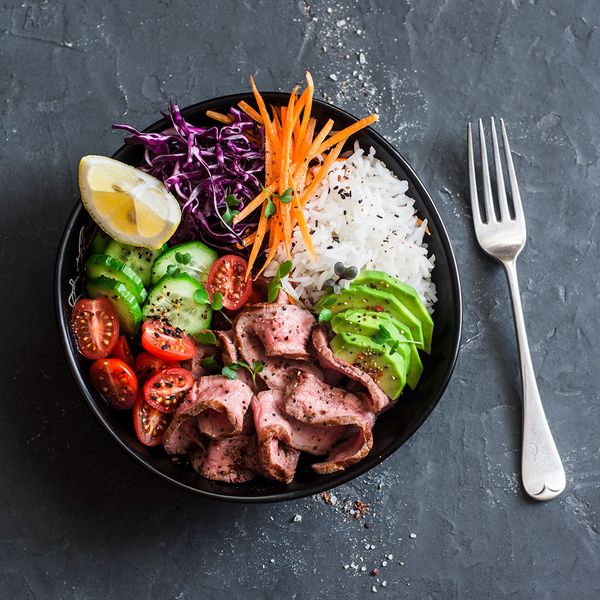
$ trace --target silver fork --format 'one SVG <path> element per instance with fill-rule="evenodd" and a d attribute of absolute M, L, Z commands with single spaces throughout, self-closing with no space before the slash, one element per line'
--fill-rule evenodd
<path fill-rule="evenodd" d="M 493 202 L 493 194 L 490 179 L 483 122 L 479 118 L 479 132 L 481 151 L 483 193 L 486 218 L 482 218 L 478 197 L 471 124 L 468 124 L 468 148 L 470 191 L 474 224 L 477 239 L 483 251 L 503 264 L 507 274 L 512 301 L 520 358 L 523 404 L 522 476 L 523 488 L 533 498 L 540 501 L 550 500 L 558 496 L 565 489 L 566 481 L 564 469 L 545 416 L 536 381 L 530 354 L 522 308 L 516 266 L 516 260 L 526 243 L 526 228 L 524 214 L 504 121 L 500 119 L 504 150 L 515 217 L 511 216 L 505 187 L 500 153 L 494 120 L 490 118 L 500 218 L 496 215 Z"/>

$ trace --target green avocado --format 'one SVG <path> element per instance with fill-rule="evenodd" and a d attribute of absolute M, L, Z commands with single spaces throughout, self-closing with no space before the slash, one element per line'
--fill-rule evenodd
<path fill-rule="evenodd" d="M 421 300 L 417 292 L 413 287 L 401 282 L 397 279 L 382 271 L 371 270 L 361 271 L 356 279 L 353 280 L 351 287 L 355 285 L 361 285 L 390 293 L 416 317 L 420 320 L 421 324 L 426 348 L 430 348 L 433 330 L 433 321 L 427 309 Z"/>
<path fill-rule="evenodd" d="M 379 313 L 374 311 L 354 310 L 347 310 L 333 316 L 330 323 L 332 329 L 336 334 L 343 332 L 362 335 L 372 338 L 380 331 L 380 325 L 384 326 L 392 338 L 401 342 L 397 347 L 396 352 L 400 353 L 409 366 L 405 381 L 414 390 L 424 369 L 416 346 L 409 328 L 404 326 L 388 313 Z"/>
<path fill-rule="evenodd" d="M 390 344 L 377 344 L 370 337 L 344 332 L 340 332 L 331 340 L 330 346 L 334 354 L 341 359 L 358 367 L 370 375 L 387 396 L 394 400 L 399 397 L 406 383 L 406 375 L 408 368 L 407 361 L 398 353 L 389 354 L 391 349 Z"/>
<path fill-rule="evenodd" d="M 404 304 L 397 300 L 395 296 L 388 292 L 357 284 L 353 284 L 338 294 L 330 294 L 320 299 L 315 308 L 315 312 L 319 313 L 325 307 L 329 308 L 334 315 L 340 312 L 351 309 L 368 310 L 382 313 L 387 312 L 402 324 L 408 327 L 418 348 L 423 348 L 426 352 L 430 352 L 431 339 L 424 340 L 422 325 L 420 321 Z"/>

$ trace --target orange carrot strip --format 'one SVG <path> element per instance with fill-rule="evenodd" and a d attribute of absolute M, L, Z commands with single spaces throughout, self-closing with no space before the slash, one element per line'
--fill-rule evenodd
<path fill-rule="evenodd" d="M 279 193 L 282 193 L 289 188 L 289 174 L 290 160 L 292 149 L 292 137 L 294 126 L 294 118 L 300 116 L 295 114 L 295 105 L 297 86 L 295 87 L 291 95 L 285 113 L 285 122 L 283 132 L 282 147 L 279 176 Z M 281 216 L 283 231 L 283 239 L 285 244 L 287 257 L 291 258 L 291 229 L 290 208 L 289 204 L 281 203 Z M 282 123 L 284 119 L 284 110 L 282 106 Z"/>
<path fill-rule="evenodd" d="M 282 126 L 278 115 L 275 107 L 273 105 L 272 107 L 273 123 L 276 131 L 277 137 L 280 139 L 282 135 Z"/>
<path fill-rule="evenodd" d="M 233 116 L 229 115 L 210 110 L 205 113 L 207 117 L 208 117 L 225 124 L 231 124 L 233 121 Z"/>
<path fill-rule="evenodd" d="M 277 188 L 277 182 L 275 181 L 265 187 L 265 190 L 263 190 L 238 214 L 234 216 L 233 223 L 235 224 L 239 223 L 260 206 L 268 196 L 274 192 Z"/>
<path fill-rule="evenodd" d="M 339 142 L 329 153 L 320 167 L 310 184 L 305 190 L 300 201 L 301 206 L 304 206 L 314 191 L 317 185 L 330 170 L 332 165 L 335 161 L 341 152 L 345 142 L 345 139 Z"/>
<path fill-rule="evenodd" d="M 276 146 L 275 139 L 276 141 L 276 136 L 273 124 L 270 120 L 266 106 L 262 97 L 255 84 L 254 80 L 252 76 L 250 76 L 251 87 L 257 103 L 261 117 L 262 117 L 265 128 L 267 135 L 271 136 L 272 140 Z"/>
<path fill-rule="evenodd" d="M 374 114 L 360 120 L 338 132 L 321 144 L 316 152 L 309 158 L 314 158 L 314 156 L 321 154 L 336 144 L 341 141 L 345 141 L 353 134 L 374 122 L 378 120 L 378 114 Z"/>
<path fill-rule="evenodd" d="M 311 74 L 307 70 L 306 74 L 307 86 L 305 90 L 306 96 L 305 106 L 298 138 L 301 142 L 301 150 L 304 143 L 303 141 L 309 126 L 311 116 L 312 104 L 312 100 L 314 92 L 314 83 Z M 299 156 L 294 157 L 299 159 Z"/>
<path fill-rule="evenodd" d="M 238 105 L 242 111 L 243 111 L 254 120 L 258 123 L 262 125 L 263 124 L 263 120 L 260 114 L 253 108 L 249 104 L 244 101 L 239 101 Z"/>
<path fill-rule="evenodd" d="M 269 252 L 265 260 L 263 265 L 257 274 L 255 278 L 256 279 L 262 274 L 269 264 L 273 259 L 278 248 L 280 242 L 280 238 L 281 234 L 279 229 L 275 229 L 274 237 L 270 246 Z"/>
<path fill-rule="evenodd" d="M 265 211 L 266 205 L 263 206 L 258 225 L 254 242 L 248 259 L 248 265 L 246 273 L 246 279 L 250 276 L 251 271 L 259 252 L 262 242 L 264 238 L 268 223 L 268 219 L 265 215 Z"/>
<path fill-rule="evenodd" d="M 319 154 L 318 150 L 321 145 L 324 141 L 326 137 L 330 132 L 334 124 L 333 120 L 330 118 L 322 129 L 317 135 L 307 151 L 306 151 L 304 160 L 308 162 L 313 158 Z"/>
<path fill-rule="evenodd" d="M 304 243 L 307 249 L 311 256 L 312 261 L 315 262 L 316 260 L 316 254 L 308 226 L 301 206 L 296 195 L 294 198 L 294 212 L 296 217 L 298 221 L 299 228 L 301 232 Z"/>

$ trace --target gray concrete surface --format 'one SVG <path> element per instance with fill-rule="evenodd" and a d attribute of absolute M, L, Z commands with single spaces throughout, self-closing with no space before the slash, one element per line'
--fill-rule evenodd
<path fill-rule="evenodd" d="M 2 379 L 0 465 L 0 597 L 19 599 L 366 598 L 465 599 L 592 599 L 600 597 L 599 346 L 598 226 L 600 179 L 600 36 L 598 2 L 441 0 L 305 2 L 35 1 L 0 2 L 0 167 L 2 223 L 0 284 L 5 335 L 1 350 Z M 63 226 L 77 197 L 76 166 L 81 154 L 110 154 L 121 142 L 109 124 L 124 120 L 141 127 L 153 121 L 171 96 L 184 105 L 209 97 L 247 89 L 250 71 L 263 89 L 289 89 L 309 68 L 314 75 L 320 95 L 359 115 L 377 107 L 382 117 L 377 127 L 407 156 L 432 193 L 451 235 L 461 270 L 465 305 L 465 328 L 459 364 L 444 399 L 415 437 L 372 473 L 333 492 L 339 503 L 331 507 L 318 497 L 283 505 L 241 506 L 208 502 L 165 485 L 128 459 L 101 429 L 73 385 L 57 338 L 51 289 L 54 255 Z M 504 276 L 475 246 L 466 193 L 465 126 L 468 117 L 504 115 L 509 125 L 529 228 L 529 241 L 520 265 L 524 305 L 541 393 L 567 471 L 568 488 L 561 498 L 544 506 L 526 500 L 519 485 L 520 402 L 515 344 Z M 345 501 L 369 503 L 368 528 L 343 511 Z M 379 577 L 368 574 L 377 565 Z"/>

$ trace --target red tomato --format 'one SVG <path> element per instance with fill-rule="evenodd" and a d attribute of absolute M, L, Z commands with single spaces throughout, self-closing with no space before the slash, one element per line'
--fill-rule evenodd
<path fill-rule="evenodd" d="M 188 392 L 192 387 L 194 382 L 194 378 L 190 371 L 182 368 L 171 368 L 157 373 L 148 380 L 144 385 L 144 399 L 151 406 L 163 412 L 170 413 L 175 411 L 177 407 L 183 400 Z"/>
<path fill-rule="evenodd" d="M 133 416 L 134 426 L 137 436 L 141 443 L 147 446 L 156 446 L 162 443 L 165 432 L 171 420 L 171 415 L 164 413 L 149 405 L 144 399 L 143 393 L 140 392 L 133 408 Z"/>
<path fill-rule="evenodd" d="M 178 362 L 174 361 L 165 361 L 154 356 L 146 352 L 142 352 L 136 357 L 135 361 L 134 370 L 138 380 L 138 384 L 142 385 L 154 374 L 165 369 L 176 368 L 180 366 Z"/>
<path fill-rule="evenodd" d="M 119 323 L 117 314 L 111 301 L 106 298 L 99 298 L 94 300 L 88 299 L 82 299 L 78 301 L 72 312 L 71 327 L 74 334 L 79 352 L 86 358 L 94 360 L 109 356 L 117 343 L 119 334 Z"/>
<path fill-rule="evenodd" d="M 218 259 L 210 270 L 206 285 L 206 289 L 211 300 L 215 292 L 220 292 L 223 296 L 223 304 L 226 309 L 232 310 L 236 310 L 243 306 L 248 298 L 252 289 L 252 277 L 246 278 L 246 272 L 248 265 L 245 259 L 235 255 L 227 255 Z"/>
<path fill-rule="evenodd" d="M 92 382 L 108 404 L 117 409 L 130 409 L 133 405 L 135 401 L 138 389 L 138 383 L 135 375 L 132 369 L 125 363 L 121 360 L 114 358 L 103 358 L 95 361 L 91 367 L 90 374 Z"/>
<path fill-rule="evenodd" d="M 119 336 L 117 343 L 110 356 L 121 360 L 131 367 L 134 367 L 134 362 L 133 357 L 125 336 Z"/>
<path fill-rule="evenodd" d="M 169 361 L 176 361 L 190 359 L 195 355 L 196 351 L 194 342 L 181 329 L 172 327 L 169 323 L 156 319 L 143 322 L 141 342 L 145 350 L 151 354 L 161 359 Z"/>

